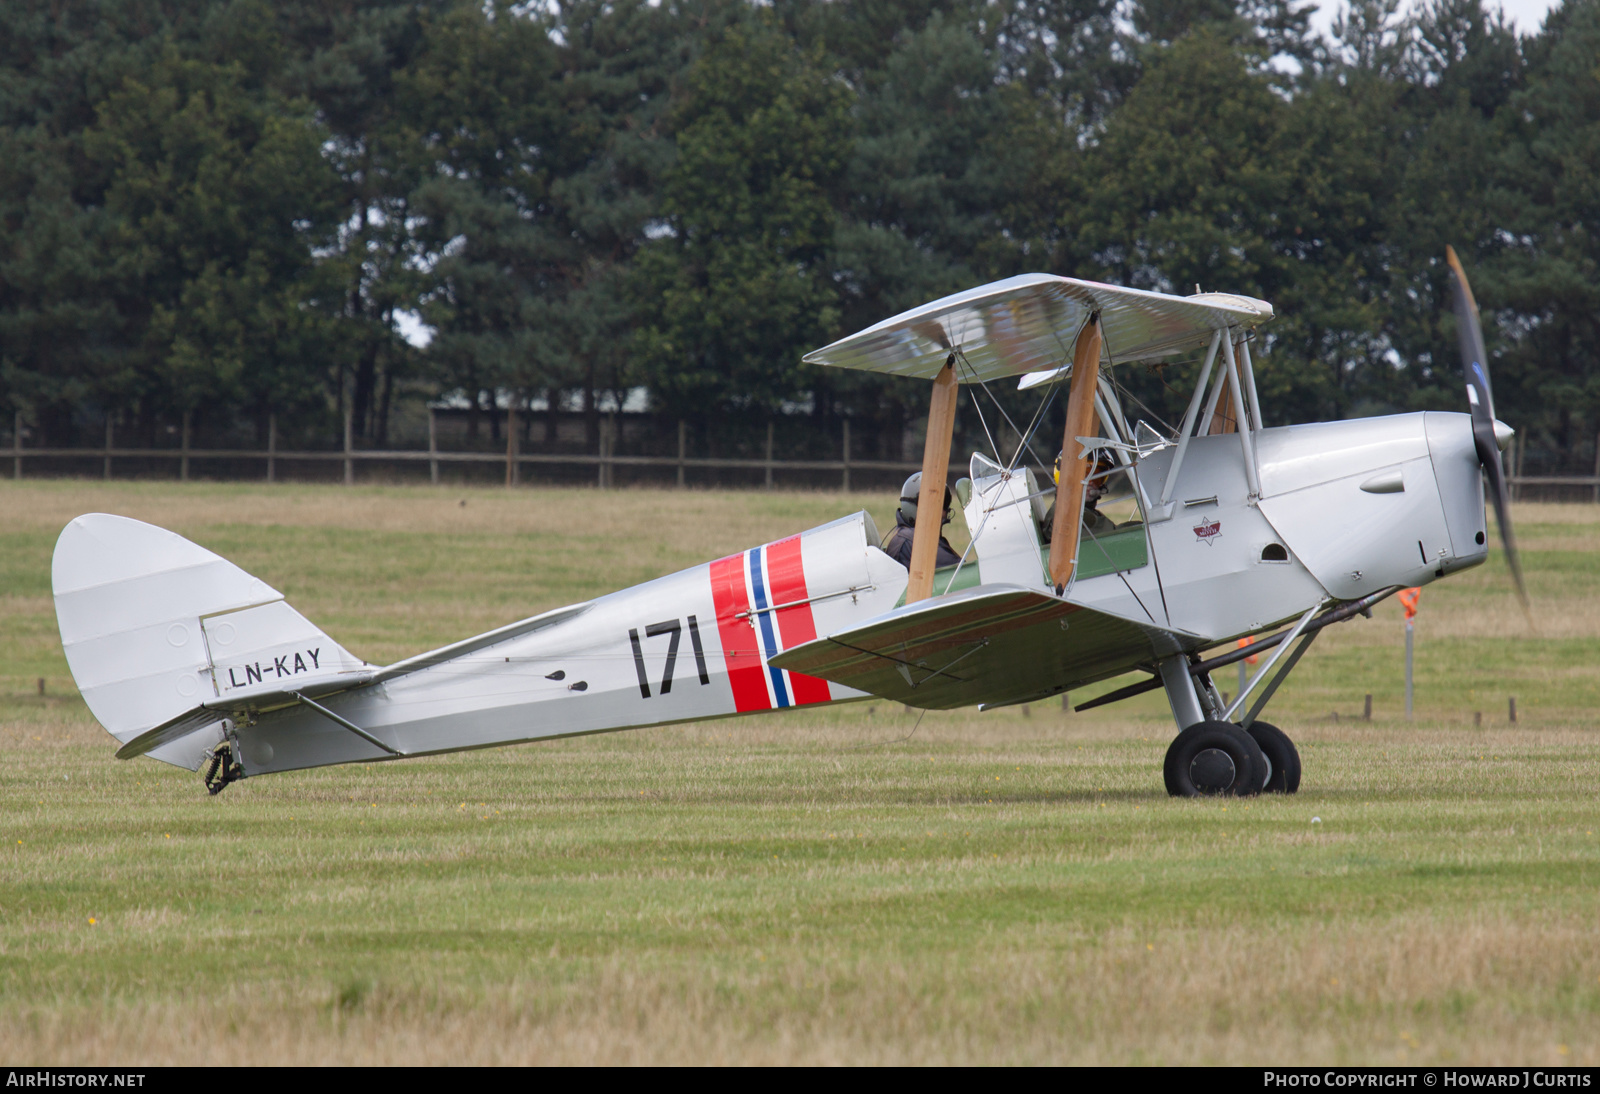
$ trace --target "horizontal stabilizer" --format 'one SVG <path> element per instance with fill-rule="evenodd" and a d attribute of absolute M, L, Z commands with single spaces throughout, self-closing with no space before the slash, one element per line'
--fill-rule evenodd
<path fill-rule="evenodd" d="M 275 686 L 236 691 L 222 698 L 207 701 L 130 740 L 117 751 L 116 758 L 125 760 L 144 755 L 166 744 L 175 742 L 226 717 L 241 721 L 251 716 L 294 705 L 304 698 L 318 698 L 374 683 L 374 672 L 358 671 L 320 679 L 288 690 Z"/>
<path fill-rule="evenodd" d="M 981 585 L 971 589 L 904 607 L 861 625 L 799 646 L 770 660 L 774 666 L 819 677 L 917 707 L 943 709 L 982 703 L 992 705 L 1029 701 L 1124 672 L 1129 656 L 1166 657 L 1181 647 L 1173 631 L 1137 623 L 1017 586 Z"/>

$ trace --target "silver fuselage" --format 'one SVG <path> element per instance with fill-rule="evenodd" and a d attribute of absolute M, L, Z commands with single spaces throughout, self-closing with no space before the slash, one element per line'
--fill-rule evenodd
<path fill-rule="evenodd" d="M 1322 605 L 1352 601 L 1385 589 L 1421 585 L 1486 559 L 1484 496 L 1468 415 L 1432 412 L 1254 430 L 1249 448 L 1233 433 L 1193 437 L 1170 491 L 1171 446 L 1137 459 L 1130 467 L 1147 521 L 1130 521 L 1107 537 L 1098 568 L 1087 561 L 1100 546 L 1087 534 L 1079 543 L 1079 574 L 1063 595 L 1082 615 L 1138 624 L 1086 630 L 1063 615 L 1031 637 L 1012 634 L 1005 664 L 986 669 L 982 694 L 927 705 L 1016 702 L 1072 689 L 1277 626 Z M 459 750 L 866 698 L 865 692 L 784 669 L 770 660 L 803 644 L 850 633 L 896 612 L 906 590 L 907 572 L 880 550 L 870 517 L 860 513 L 376 671 L 378 682 L 325 697 L 325 708 L 385 743 L 388 752 L 307 706 L 281 705 L 203 728 L 150 754 L 191 769 L 229 733 L 247 774 Z M 231 688 L 260 687 L 262 671 L 301 680 L 291 656 L 303 645 L 309 673 L 340 648 L 279 600 L 256 605 L 249 575 L 166 532 L 118 517 L 74 521 L 56 548 L 57 603 L 68 660 L 92 710 L 122 742 L 202 701 L 225 702 Z M 1053 596 L 1040 543 L 1034 476 L 974 458 L 974 491 L 964 511 L 974 544 L 960 574 L 946 574 L 942 589 L 1020 589 Z M 170 560 L 186 552 L 240 588 L 228 605 L 183 597 L 197 588 L 192 579 L 163 593 Z M 1072 645 L 1085 633 L 1133 635 L 1088 649 Z M 127 573 L 104 585 L 93 578 L 107 567 Z"/>

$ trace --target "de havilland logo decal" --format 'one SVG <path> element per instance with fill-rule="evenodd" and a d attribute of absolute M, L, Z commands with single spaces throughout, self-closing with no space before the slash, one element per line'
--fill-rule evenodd
<path fill-rule="evenodd" d="M 1201 521 L 1192 528 L 1198 540 L 1205 543 L 1209 546 L 1215 538 L 1220 535 L 1221 524 L 1219 520 Z"/>

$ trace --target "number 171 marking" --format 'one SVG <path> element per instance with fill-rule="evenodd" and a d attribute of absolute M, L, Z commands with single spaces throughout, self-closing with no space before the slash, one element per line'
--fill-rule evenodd
<path fill-rule="evenodd" d="M 674 668 L 683 629 L 681 620 L 674 619 L 645 625 L 645 638 L 670 635 L 663 674 L 659 687 L 661 696 L 671 692 Z M 695 659 L 700 685 L 706 685 L 710 682 L 696 616 L 691 614 L 687 619 L 687 626 Z M 638 630 L 630 627 L 629 637 L 642 698 L 651 698 L 651 692 Z"/>

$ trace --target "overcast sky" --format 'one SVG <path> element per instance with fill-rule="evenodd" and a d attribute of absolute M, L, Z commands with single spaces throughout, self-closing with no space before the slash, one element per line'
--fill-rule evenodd
<path fill-rule="evenodd" d="M 1556 5 L 1555 0 L 1487 0 L 1488 6 L 1499 6 L 1508 16 L 1520 33 L 1527 35 L 1536 33 L 1548 11 Z M 1340 0 L 1329 0 L 1321 5 L 1313 20 L 1314 26 L 1325 32 L 1345 6 Z"/>
<path fill-rule="evenodd" d="M 1529 34 L 1537 32 L 1546 14 L 1556 5 L 1550 0 L 1502 0 L 1500 6 L 1522 33 Z"/>

